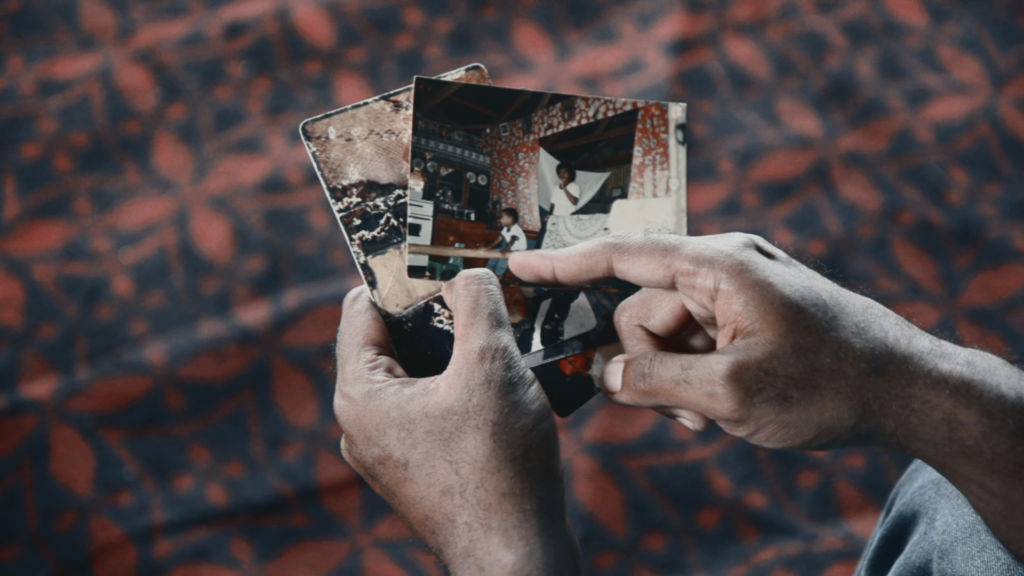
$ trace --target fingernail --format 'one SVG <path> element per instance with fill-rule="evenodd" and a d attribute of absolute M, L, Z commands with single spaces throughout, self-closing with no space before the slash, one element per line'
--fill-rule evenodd
<path fill-rule="evenodd" d="M 616 357 L 605 366 L 602 375 L 603 386 L 606 392 L 610 394 L 615 394 L 621 391 L 622 387 L 622 381 L 624 369 L 624 361 Z"/>
<path fill-rule="evenodd" d="M 699 420 L 700 415 L 696 412 L 690 410 L 684 409 L 678 409 L 677 414 L 678 416 L 689 420 L 692 424 Z"/>
<path fill-rule="evenodd" d="M 676 421 L 682 424 L 691 430 L 696 431 L 695 425 L 689 420 L 683 417 L 676 417 Z"/>

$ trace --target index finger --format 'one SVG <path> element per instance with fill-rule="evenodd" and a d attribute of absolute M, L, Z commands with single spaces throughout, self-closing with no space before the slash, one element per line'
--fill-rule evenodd
<path fill-rule="evenodd" d="M 708 247 L 701 239 L 667 234 L 648 235 L 632 234 L 616 234 L 585 242 L 565 249 L 522 251 L 514 253 L 509 260 L 509 266 L 516 276 L 526 282 L 542 284 L 583 285 L 618 278 L 647 288 L 680 289 L 679 282 L 692 278 L 708 259 Z"/>
<path fill-rule="evenodd" d="M 394 356 L 390 335 L 365 286 L 361 286 L 349 292 L 344 301 L 340 326 L 336 342 L 336 353 L 338 376 L 338 386 L 369 377 L 376 381 L 407 377 L 406 373 Z"/>

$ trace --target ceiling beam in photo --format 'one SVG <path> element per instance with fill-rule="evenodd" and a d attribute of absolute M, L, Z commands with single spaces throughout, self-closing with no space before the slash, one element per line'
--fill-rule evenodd
<path fill-rule="evenodd" d="M 511 105 L 501 114 L 497 117 L 496 122 L 499 123 L 506 121 L 515 110 L 526 100 L 535 93 L 533 92 L 524 90 L 517 97 Z"/>
<path fill-rule="evenodd" d="M 552 93 L 548 92 L 542 97 L 534 111 L 534 113 L 538 112 L 546 107 L 552 96 Z"/>
<path fill-rule="evenodd" d="M 632 151 L 628 152 L 624 152 L 602 158 L 583 161 L 574 164 L 574 167 L 581 170 L 597 170 L 606 169 L 610 167 L 630 164 L 633 157 Z"/>
<path fill-rule="evenodd" d="M 456 92 L 465 86 L 464 84 L 454 84 L 444 88 L 437 93 L 431 96 L 422 106 L 421 110 L 425 113 L 434 107 L 446 98 L 453 95 Z"/>
<path fill-rule="evenodd" d="M 464 100 L 455 96 L 449 96 L 447 100 L 455 102 L 474 110 L 495 118 L 498 118 L 499 114 L 493 110 L 469 101 Z"/>
<path fill-rule="evenodd" d="M 459 130 L 468 132 L 485 130 L 494 128 L 495 125 L 491 123 L 481 124 L 455 124 L 449 122 L 452 128 Z"/>
<path fill-rule="evenodd" d="M 597 146 L 586 151 L 581 157 L 577 158 L 576 163 L 584 162 L 591 157 L 597 157 L 599 153 L 607 149 L 615 140 L 614 138 L 609 138 Z"/>
<path fill-rule="evenodd" d="M 606 132 L 594 134 L 572 140 L 561 142 L 554 144 L 549 144 L 545 147 L 548 151 L 561 150 L 602 140 L 607 138 L 611 138 L 635 132 L 636 127 L 634 123 L 630 125 L 611 130 Z"/>

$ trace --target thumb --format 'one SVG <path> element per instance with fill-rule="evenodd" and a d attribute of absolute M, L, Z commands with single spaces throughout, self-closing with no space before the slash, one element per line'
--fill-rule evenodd
<path fill-rule="evenodd" d="M 604 367 L 601 377 L 601 388 L 612 401 L 626 405 L 655 408 L 660 412 L 698 430 L 707 428 L 711 422 L 705 414 L 714 413 L 715 399 L 722 395 L 723 371 L 721 367 L 723 358 L 721 354 L 712 353 L 700 354 L 685 354 L 657 351 L 641 351 L 617 356 Z"/>
<path fill-rule="evenodd" d="M 501 362 L 520 357 L 513 335 L 503 295 L 496 276 L 489 269 L 466 269 L 444 285 L 442 293 L 446 303 L 453 313 L 455 338 L 453 352 L 448 370 L 471 370 L 477 372 L 485 368 L 486 364 L 497 361 Z"/>

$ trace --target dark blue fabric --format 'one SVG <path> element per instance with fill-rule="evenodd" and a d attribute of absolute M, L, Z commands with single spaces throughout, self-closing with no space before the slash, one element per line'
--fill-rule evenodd
<path fill-rule="evenodd" d="M 687 203 L 691 235 L 738 231 L 760 234 L 840 283 L 876 299 L 933 333 L 1011 357 L 1024 357 L 1024 26 L 1020 0 L 856 0 L 805 2 L 750 0 L 638 0 L 553 2 L 410 0 L 280 2 L 276 0 L 6 0 L 0 3 L 0 575 L 30 576 L 436 575 L 442 570 L 380 497 L 342 462 L 331 405 L 335 380 L 333 353 L 342 299 L 362 279 L 300 139 L 300 121 L 471 62 L 486 63 L 498 86 L 688 102 Z M 881 509 L 908 462 L 902 455 L 859 448 L 817 453 L 763 450 L 715 430 L 697 434 L 651 410 L 624 408 L 597 396 L 559 424 L 569 516 L 583 549 L 584 573 L 605 576 L 667 575 L 832 576 L 852 574 Z M 450 340 L 415 341 L 411 331 L 395 341 L 427 375 L 443 369 Z M 587 381 L 576 362 L 542 364 L 535 372 Z M 427 316 L 401 319 L 419 325 Z"/>
<path fill-rule="evenodd" d="M 886 505 L 857 569 L 856 576 L 894 575 L 899 576 L 939 575 L 960 576 L 1024 576 L 1024 567 L 997 539 L 961 492 L 931 467 L 916 460 L 897 484 Z"/>

